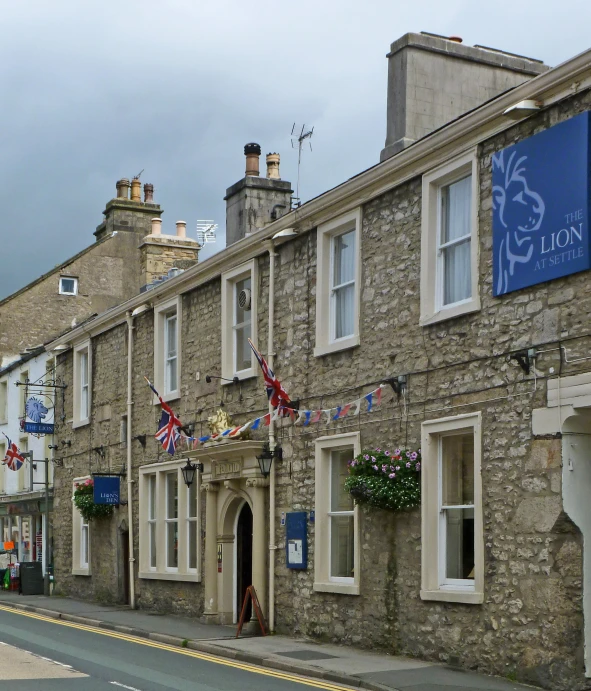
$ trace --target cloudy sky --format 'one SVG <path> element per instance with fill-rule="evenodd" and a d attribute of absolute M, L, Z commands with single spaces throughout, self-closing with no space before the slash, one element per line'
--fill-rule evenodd
<path fill-rule="evenodd" d="M 297 154 L 291 149 L 290 134 L 293 121 L 314 126 L 313 151 L 304 151 L 300 191 L 303 202 L 377 162 L 385 140 L 386 56 L 390 43 L 410 30 L 462 36 L 466 45 L 481 44 L 535 57 L 553 66 L 588 48 L 591 5 L 587 0 L 560 0 L 560 12 L 550 11 L 550 3 L 525 0 L 446 0 L 293 0 L 213 0 L 83 0 L 0 0 L 0 94 L 0 258 L 0 300 L 92 242 L 106 202 L 114 196 L 116 179 L 143 172 L 141 180 L 155 184 L 155 199 L 164 209 L 164 229 L 173 232 L 175 220 L 184 219 L 192 233 L 197 219 L 213 219 L 221 225 L 217 249 L 222 248 L 225 217 L 224 191 L 244 175 L 243 144 L 258 141 L 264 152 L 276 151 L 282 154 L 281 177 L 296 182 Z"/>

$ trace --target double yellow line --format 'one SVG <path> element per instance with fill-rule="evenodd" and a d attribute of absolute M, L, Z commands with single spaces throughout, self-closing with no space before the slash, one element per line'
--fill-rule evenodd
<path fill-rule="evenodd" d="M 315 680 L 291 674 L 273 670 L 208 654 L 157 642 L 143 638 L 53 618 L 0 605 L 0 610 L 43 621 L 118 639 L 187 656 L 253 673 L 280 679 L 329 691 L 350 691 L 350 687 L 333 684 L 319 680 Z"/>

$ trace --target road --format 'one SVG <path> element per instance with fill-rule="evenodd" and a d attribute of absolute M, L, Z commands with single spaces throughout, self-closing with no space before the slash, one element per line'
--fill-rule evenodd
<path fill-rule="evenodd" d="M 177 648 L 145 639 L 77 624 L 53 620 L 37 614 L 16 611 L 0 606 L 0 691 L 17 688 L 21 691 L 112 691 L 119 689 L 138 691 L 308 691 L 315 688 L 327 691 L 348 691 L 345 687 L 318 680 L 306 679 L 289 674 L 181 648 Z"/>

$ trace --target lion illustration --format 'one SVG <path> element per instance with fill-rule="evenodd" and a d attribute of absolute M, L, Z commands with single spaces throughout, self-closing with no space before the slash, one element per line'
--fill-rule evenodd
<path fill-rule="evenodd" d="M 36 423 L 40 423 L 46 417 L 48 412 L 48 408 L 42 403 L 42 401 L 34 397 L 32 397 L 27 400 L 26 405 L 26 416 L 31 420 Z"/>
<path fill-rule="evenodd" d="M 505 161 L 505 151 L 501 151 L 492 157 L 493 174 L 499 171 L 502 175 L 502 184 L 493 185 L 493 209 L 499 224 L 505 230 L 498 249 L 498 273 L 496 290 L 498 295 L 508 292 L 510 280 L 514 274 L 516 263 L 526 264 L 531 259 L 533 252 L 533 233 L 539 230 L 544 217 L 545 205 L 540 195 L 529 188 L 525 175 L 526 171 L 525 164 L 527 157 L 518 155 L 514 150 Z"/>

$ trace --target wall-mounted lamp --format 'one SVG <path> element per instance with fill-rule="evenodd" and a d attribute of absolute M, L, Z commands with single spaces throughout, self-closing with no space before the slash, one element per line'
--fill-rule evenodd
<path fill-rule="evenodd" d="M 206 383 L 211 383 L 213 378 L 218 379 L 224 381 L 232 382 L 234 384 L 238 384 L 241 382 L 240 381 L 239 377 L 235 376 L 231 379 L 226 378 L 216 375 L 212 375 L 206 374 L 205 379 Z"/>
<path fill-rule="evenodd" d="M 146 447 L 146 436 L 147 435 L 143 434 L 141 435 L 137 435 L 133 437 L 133 439 L 139 441 L 140 445 L 144 448 Z"/>
<path fill-rule="evenodd" d="M 151 305 L 147 304 L 142 304 L 134 309 L 131 314 L 132 318 L 139 315 L 149 310 Z"/>
<path fill-rule="evenodd" d="M 54 352 L 58 353 L 63 352 L 71 348 L 71 344 L 60 344 L 51 350 Z"/>
<path fill-rule="evenodd" d="M 503 115 L 511 119 L 518 120 L 528 116 L 540 110 L 542 106 L 541 102 L 530 99 L 520 101 L 520 102 L 506 109 L 503 113 Z"/>
<path fill-rule="evenodd" d="M 196 471 L 203 472 L 204 468 L 203 463 L 192 464 L 190 460 L 188 460 L 185 466 L 181 467 L 181 471 L 183 476 L 184 482 L 189 489 L 194 480 Z"/>
<path fill-rule="evenodd" d="M 293 237 L 298 235 L 298 230 L 292 227 L 288 227 L 278 232 L 272 236 L 273 240 Z"/>
<path fill-rule="evenodd" d="M 61 440 L 61 444 L 66 446 L 71 447 L 71 440 Z"/>
<path fill-rule="evenodd" d="M 257 459 L 262 476 L 266 478 L 270 475 L 273 459 L 282 460 L 282 447 L 277 447 L 271 452 L 268 442 L 265 442 L 261 450 L 261 454 L 257 458 Z"/>

